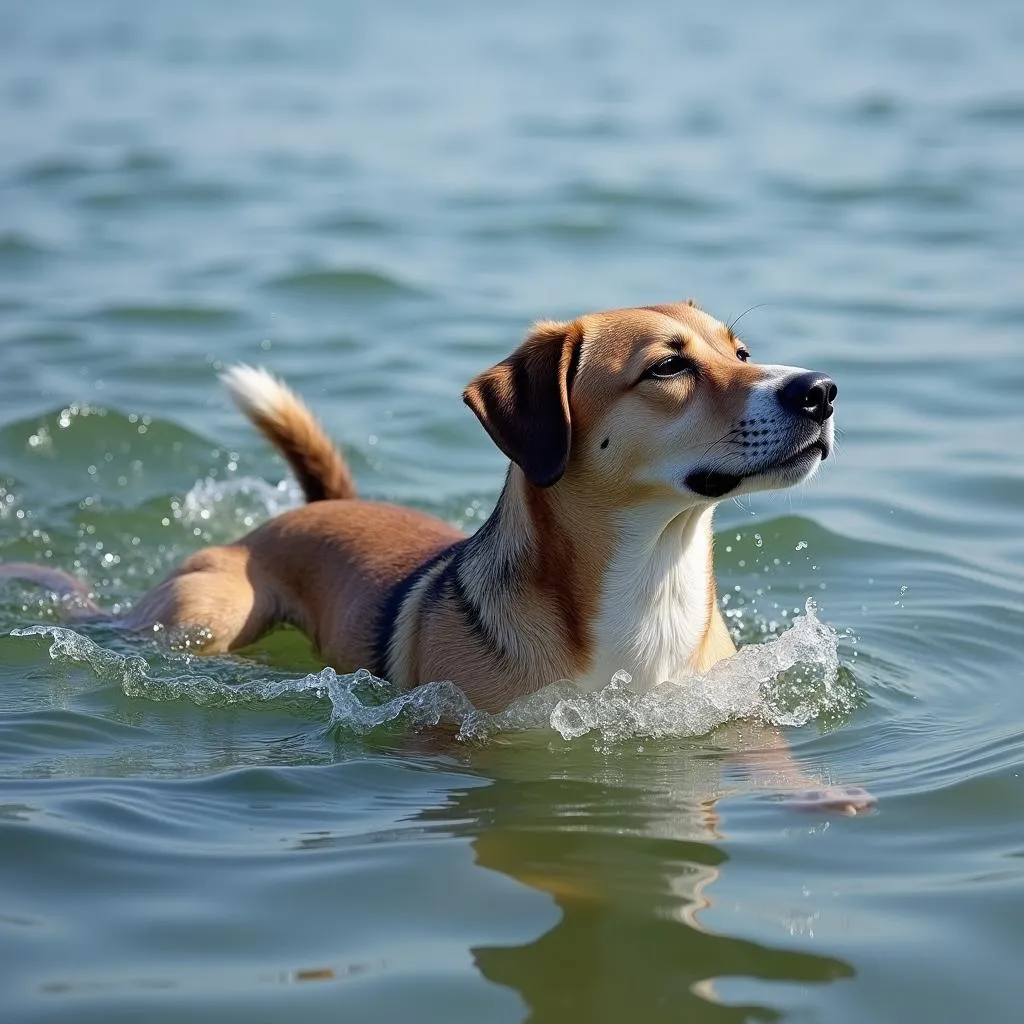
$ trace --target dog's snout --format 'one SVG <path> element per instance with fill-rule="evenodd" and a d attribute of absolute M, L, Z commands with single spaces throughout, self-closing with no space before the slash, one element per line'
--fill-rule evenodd
<path fill-rule="evenodd" d="M 796 415 L 811 419 L 820 424 L 832 416 L 838 389 L 833 380 L 824 374 L 812 371 L 800 374 L 788 381 L 778 393 L 779 403 L 788 411 Z"/>

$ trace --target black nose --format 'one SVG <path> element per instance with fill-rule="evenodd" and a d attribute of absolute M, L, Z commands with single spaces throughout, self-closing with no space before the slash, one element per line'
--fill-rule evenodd
<path fill-rule="evenodd" d="M 791 379 L 778 393 L 780 404 L 789 412 L 811 419 L 820 424 L 832 416 L 834 409 L 833 404 L 838 392 L 837 386 L 831 378 L 819 372 L 805 372 Z"/>

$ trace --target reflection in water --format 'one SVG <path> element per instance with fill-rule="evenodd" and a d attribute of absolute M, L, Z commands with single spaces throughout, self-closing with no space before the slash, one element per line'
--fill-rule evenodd
<path fill-rule="evenodd" d="M 705 1021 L 775 1020 L 780 1014 L 767 1006 L 726 1006 L 716 1001 L 714 979 L 727 976 L 816 983 L 852 976 L 852 968 L 840 960 L 762 945 L 711 932 L 701 925 L 701 911 L 714 902 L 714 883 L 720 884 L 729 857 L 723 852 L 716 803 L 727 792 L 720 781 L 721 755 L 672 743 L 659 750 L 611 752 L 573 743 L 553 758 L 549 750 L 514 741 L 492 744 L 476 753 L 473 765 L 495 780 L 492 785 L 455 792 L 445 806 L 422 813 L 426 820 L 451 822 L 457 833 L 471 835 L 476 862 L 550 895 L 562 914 L 556 926 L 525 945 L 476 947 L 473 952 L 476 965 L 488 980 L 517 990 L 530 1008 L 532 1021 L 675 1021 L 694 1018 Z"/>

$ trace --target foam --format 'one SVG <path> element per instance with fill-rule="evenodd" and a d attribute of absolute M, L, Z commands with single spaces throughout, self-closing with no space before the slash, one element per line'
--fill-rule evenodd
<path fill-rule="evenodd" d="M 301 504 L 303 499 L 297 484 L 289 477 L 274 485 L 257 477 L 240 476 L 224 479 L 206 478 L 197 481 L 181 499 L 172 500 L 171 506 L 174 518 L 195 529 L 206 543 L 236 540 L 240 530 L 248 530 L 277 515 Z"/>
<path fill-rule="evenodd" d="M 476 709 L 463 691 L 452 682 L 432 682 L 401 692 L 364 670 L 342 675 L 329 668 L 298 678 L 257 678 L 237 682 L 196 670 L 196 666 L 211 663 L 180 655 L 184 674 L 157 675 L 143 656 L 121 655 L 64 626 L 38 625 L 11 631 L 14 637 L 50 637 L 49 656 L 57 661 L 86 664 L 102 679 L 118 683 L 128 697 L 155 700 L 187 700 L 201 705 L 256 704 L 304 696 L 330 705 L 326 728 L 364 734 L 385 726 L 417 728 L 445 723 L 457 727 L 460 739 L 482 741 L 502 732 L 549 728 L 568 740 L 592 734 L 610 742 L 628 739 L 702 735 L 729 721 L 749 718 L 784 726 L 800 726 L 820 716 L 846 714 L 856 706 L 858 691 L 851 677 L 840 669 L 837 633 L 818 618 L 812 601 L 808 601 L 804 612 L 779 636 L 741 647 L 736 656 L 713 667 L 707 674 L 665 683 L 642 695 L 630 689 L 628 674 L 618 673 L 603 689 L 582 693 L 567 683 L 557 683 L 517 701 L 498 715 Z M 239 662 L 215 658 L 218 671 L 241 667 Z"/>

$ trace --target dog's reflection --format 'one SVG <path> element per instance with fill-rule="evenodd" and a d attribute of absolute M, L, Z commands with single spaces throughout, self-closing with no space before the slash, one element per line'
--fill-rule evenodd
<path fill-rule="evenodd" d="M 473 753 L 473 767 L 495 781 L 453 794 L 448 804 L 423 814 L 433 822 L 450 822 L 452 830 L 471 836 L 476 862 L 550 896 L 561 914 L 556 925 L 523 945 L 478 947 L 472 951 L 479 970 L 490 981 L 516 989 L 527 1003 L 532 1021 L 645 1021 L 773 1019 L 777 1014 L 768 1007 L 728 1007 L 715 999 L 714 979 L 731 975 L 802 982 L 825 981 L 853 974 L 848 965 L 831 958 L 769 948 L 712 931 L 701 919 L 728 864 L 717 806 L 721 798 L 751 785 L 742 765 L 730 784 L 722 750 L 694 745 L 681 752 L 679 741 L 616 753 L 581 743 L 566 744 L 554 758 L 547 744 L 519 739 L 495 742 Z"/>

